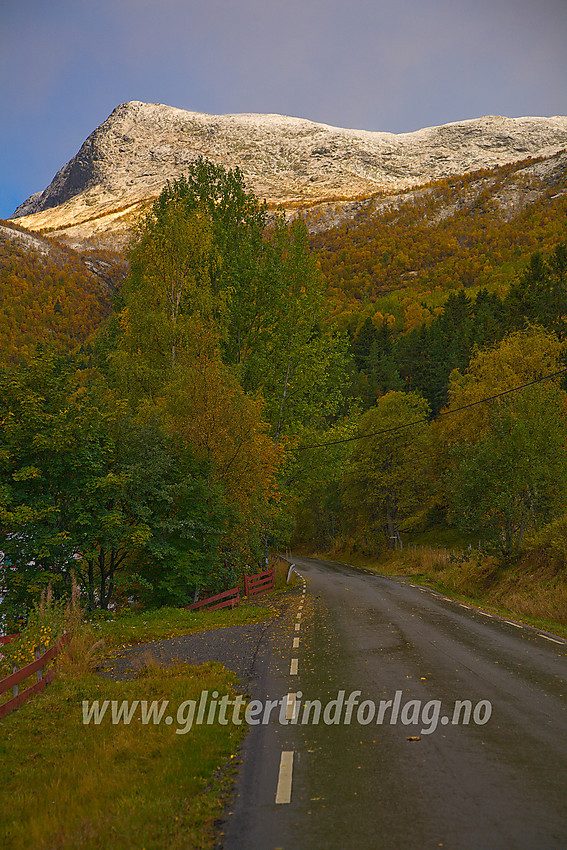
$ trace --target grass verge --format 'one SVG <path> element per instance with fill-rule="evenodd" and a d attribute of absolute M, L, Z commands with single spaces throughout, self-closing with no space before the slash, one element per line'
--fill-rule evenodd
<path fill-rule="evenodd" d="M 222 628 L 260 621 L 273 616 L 273 611 L 259 604 L 245 603 L 231 610 L 227 608 L 214 611 L 191 611 L 181 608 L 165 607 L 138 613 L 125 612 L 115 615 L 108 615 L 91 623 L 97 637 L 103 639 L 108 650 L 122 648 L 128 645 L 166 639 L 212 629 Z"/>
<path fill-rule="evenodd" d="M 203 690 L 234 695 L 235 676 L 219 664 L 192 665 L 180 664 L 165 668 L 147 666 L 132 680 L 118 682 L 100 678 L 89 670 L 93 663 L 120 652 L 123 646 L 263 620 L 275 614 L 269 607 L 247 603 L 234 610 L 195 612 L 173 608 L 101 616 L 77 629 L 69 647 L 59 658 L 60 675 L 48 689 L 0 722 L 0 760 L 3 768 L 0 786 L 0 847 L 7 850 L 23 850 L 28 848 L 113 850 L 177 848 L 212 848 L 216 839 L 215 824 L 231 786 L 237 749 L 244 732 L 244 725 L 196 725 L 185 734 L 178 734 L 177 709 L 186 700 L 198 700 Z M 83 724 L 82 700 L 170 701 L 166 715 L 173 717 L 172 723 L 143 724 L 139 709 L 130 724 L 112 724 L 110 710 L 100 724 Z"/>
<path fill-rule="evenodd" d="M 235 677 L 218 664 L 195 666 L 182 664 L 167 668 L 146 668 L 134 681 L 112 682 L 90 674 L 72 677 L 60 676 L 45 692 L 0 723 L 0 751 L 3 768 L 0 789 L 0 845 L 7 850 L 23 850 L 29 848 L 88 848 L 104 850 L 183 848 L 203 848 L 212 846 L 215 825 L 230 778 L 222 768 L 232 761 L 243 733 L 243 726 L 196 725 L 186 734 L 176 734 L 177 724 L 142 725 L 139 714 L 128 724 L 113 725 L 108 714 L 99 725 L 83 725 L 82 700 L 169 700 L 168 712 L 174 716 L 183 700 L 198 699 L 203 690 L 234 693 Z"/>

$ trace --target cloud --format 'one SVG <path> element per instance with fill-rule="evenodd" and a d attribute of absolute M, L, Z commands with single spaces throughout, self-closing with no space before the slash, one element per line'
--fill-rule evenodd
<path fill-rule="evenodd" d="M 567 22 L 564 0 L 376 0 L 96 0 L 23 0 L 17 3 L 0 5 L 0 73 L 5 83 L 0 98 L 3 119 L 0 131 L 7 161 L 6 179 L 24 194 L 42 188 L 91 131 L 121 102 L 137 98 L 203 112 L 279 112 L 337 125 L 401 132 L 484 114 L 565 114 L 567 83 Z"/>

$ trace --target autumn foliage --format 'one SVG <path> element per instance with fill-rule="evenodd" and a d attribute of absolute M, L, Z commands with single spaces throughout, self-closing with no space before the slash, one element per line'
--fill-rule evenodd
<path fill-rule="evenodd" d="M 5 555 L 0 580 L 11 616 L 24 612 L 48 582 L 63 595 L 76 572 L 90 608 L 133 600 L 147 604 L 185 604 L 204 591 L 225 589 L 262 564 L 267 550 L 292 543 L 312 549 L 342 548 L 376 553 L 433 526 L 478 535 L 501 557 L 510 559 L 534 541 L 554 538 L 567 504 L 566 413 L 567 265 L 564 178 L 557 173 L 549 186 L 527 162 L 427 185 L 389 205 L 385 199 L 362 200 L 358 219 L 311 237 L 303 219 L 270 212 L 245 186 L 242 175 L 199 158 L 183 179 L 168 185 L 139 225 L 129 252 L 129 274 L 120 285 L 116 257 L 81 257 L 54 243 L 49 250 L 3 234 L 0 399 L 0 521 Z M 522 181 L 538 198 L 510 209 L 507 192 Z"/>

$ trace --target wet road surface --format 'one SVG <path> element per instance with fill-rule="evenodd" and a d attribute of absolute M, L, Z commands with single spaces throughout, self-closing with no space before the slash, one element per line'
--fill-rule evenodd
<path fill-rule="evenodd" d="M 294 594 L 291 607 L 266 633 L 249 689 L 253 698 L 279 700 L 287 694 L 302 694 L 287 699 L 287 725 L 273 711 L 269 723 L 252 726 L 244 746 L 242 771 L 224 829 L 224 850 L 399 848 L 481 848 L 485 850 L 556 850 L 567 847 L 567 642 L 489 615 L 400 581 L 365 574 L 331 562 L 296 559 L 297 570 L 306 580 Z M 313 723 L 316 704 L 305 721 L 306 700 L 322 702 L 319 723 Z M 352 717 L 346 723 L 348 698 Z"/>

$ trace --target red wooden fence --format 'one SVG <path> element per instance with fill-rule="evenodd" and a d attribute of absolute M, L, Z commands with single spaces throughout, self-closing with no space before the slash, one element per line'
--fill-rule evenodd
<path fill-rule="evenodd" d="M 240 592 L 238 587 L 237 587 L 199 601 L 185 607 L 189 610 L 195 610 L 206 607 L 206 610 L 215 610 L 226 607 L 234 608 L 238 606 L 240 602 Z"/>
<path fill-rule="evenodd" d="M 258 595 L 265 592 L 272 590 L 274 586 L 274 573 L 272 569 L 249 576 L 244 573 L 245 595 L 249 597 Z"/>
<path fill-rule="evenodd" d="M 52 667 L 44 674 L 44 668 L 55 658 L 70 639 L 70 635 L 66 632 L 57 644 L 49 649 L 29 664 L 13 673 L 0 681 L 0 695 L 13 687 L 13 695 L 12 699 L 0 705 L 0 720 L 19 707 L 35 694 L 45 690 L 46 686 L 55 678 L 55 671 Z M 30 676 L 37 672 L 37 682 L 18 694 L 18 685 Z"/>
<path fill-rule="evenodd" d="M 234 588 L 204 599 L 185 607 L 188 610 L 196 610 L 200 609 L 211 610 L 215 610 L 226 607 L 235 608 L 241 603 L 239 587 Z M 274 585 L 274 573 L 272 569 L 249 576 L 244 573 L 244 578 L 245 596 L 249 597 L 258 595 L 273 589 Z"/>
<path fill-rule="evenodd" d="M 5 645 L 9 643 L 16 638 L 19 637 L 19 633 L 15 633 L 10 635 L 0 636 L 0 645 Z"/>

